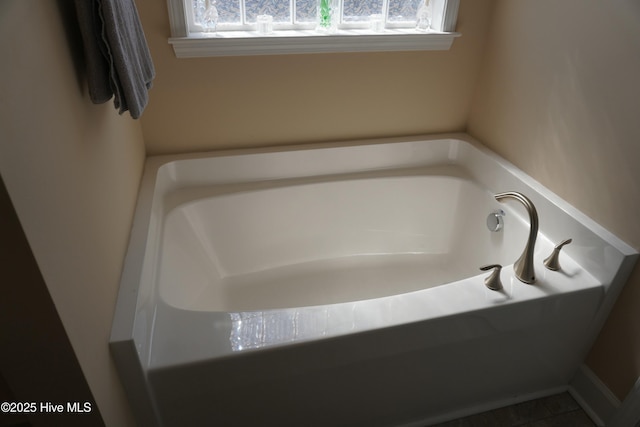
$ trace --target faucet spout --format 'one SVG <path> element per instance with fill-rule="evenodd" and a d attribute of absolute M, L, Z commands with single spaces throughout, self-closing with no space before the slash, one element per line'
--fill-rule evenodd
<path fill-rule="evenodd" d="M 496 200 L 502 202 L 506 199 L 514 199 L 523 204 L 526 209 L 529 216 L 530 230 L 528 240 L 522 254 L 514 264 L 514 270 L 517 278 L 521 281 L 525 283 L 531 284 L 535 282 L 535 277 L 533 257 L 538 230 L 538 217 L 536 208 L 529 198 L 518 192 L 505 192 L 494 195 Z"/>

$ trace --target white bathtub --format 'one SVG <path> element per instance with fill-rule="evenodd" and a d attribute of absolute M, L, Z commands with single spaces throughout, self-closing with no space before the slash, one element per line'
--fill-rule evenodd
<path fill-rule="evenodd" d="M 392 140 L 267 152 L 202 154 L 149 159 L 141 189 L 112 332 L 111 349 L 141 425 L 395 426 L 422 425 L 566 389 L 607 315 L 638 255 L 628 246 L 518 170 L 465 135 L 447 137 Z M 528 196 L 537 207 L 541 223 L 535 253 L 536 284 L 527 285 L 515 279 L 512 266 L 525 246 L 529 227 L 524 208 L 516 202 L 497 203 L 494 193 L 515 190 Z M 485 288 L 479 266 L 501 263 L 504 289 L 498 292 Z M 561 254 L 562 271 L 552 272 L 541 265 L 557 241 L 574 238 Z M 490 233 L 485 224 L 488 213 L 500 209 L 506 212 L 504 230 Z"/>

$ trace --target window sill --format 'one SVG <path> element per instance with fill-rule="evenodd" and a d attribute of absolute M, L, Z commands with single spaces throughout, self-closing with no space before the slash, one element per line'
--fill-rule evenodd
<path fill-rule="evenodd" d="M 276 31 L 268 35 L 260 35 L 254 32 L 233 31 L 221 32 L 212 35 L 205 33 L 196 33 L 186 37 L 176 37 L 168 39 L 178 58 L 188 58 L 226 56 L 239 56 L 314 53 L 410 51 L 423 50 L 449 50 L 454 39 L 461 34 L 454 32 L 421 32 L 411 29 L 387 29 L 382 33 L 375 33 L 369 30 L 340 30 L 337 34 L 321 35 L 312 30 L 289 31 Z"/>

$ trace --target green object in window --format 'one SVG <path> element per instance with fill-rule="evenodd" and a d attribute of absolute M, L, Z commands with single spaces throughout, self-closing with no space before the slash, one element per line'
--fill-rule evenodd
<path fill-rule="evenodd" d="M 320 0 L 319 7 L 319 16 L 320 20 L 319 25 L 322 28 L 327 29 L 331 28 L 331 0 Z"/>

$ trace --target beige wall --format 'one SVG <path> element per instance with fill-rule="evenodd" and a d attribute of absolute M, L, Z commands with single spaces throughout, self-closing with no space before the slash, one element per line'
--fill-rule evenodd
<path fill-rule="evenodd" d="M 469 120 L 468 132 L 514 163 L 565 199 L 636 248 L 640 247 L 640 78 L 640 4 L 630 1 L 603 2 L 598 0 L 541 1 L 499 0 L 496 5 L 484 62 Z M 587 360 L 588 365 L 611 389 L 619 398 L 623 398 L 640 373 L 640 267 L 637 267 L 608 322 Z"/>
<path fill-rule="evenodd" d="M 118 116 L 111 103 L 95 107 L 88 99 L 84 83 L 79 73 L 77 34 L 73 33 L 73 16 L 66 3 L 53 0 L 3 0 L 0 4 L 0 55 L 3 59 L 0 69 L 0 171 L 50 293 L 107 426 L 133 425 L 129 408 L 109 354 L 107 345 L 135 198 L 145 155 L 140 124 L 125 116 Z"/>
<path fill-rule="evenodd" d="M 462 0 L 458 29 L 463 34 L 448 52 L 413 52 L 297 55 L 185 59 L 177 59 L 167 41 L 170 31 L 165 3 L 154 0 L 137 0 L 138 7 L 157 70 L 157 77 L 150 95 L 150 105 L 141 120 L 148 154 L 204 150 L 226 147 L 272 145 L 464 130 L 493 0 Z"/>

